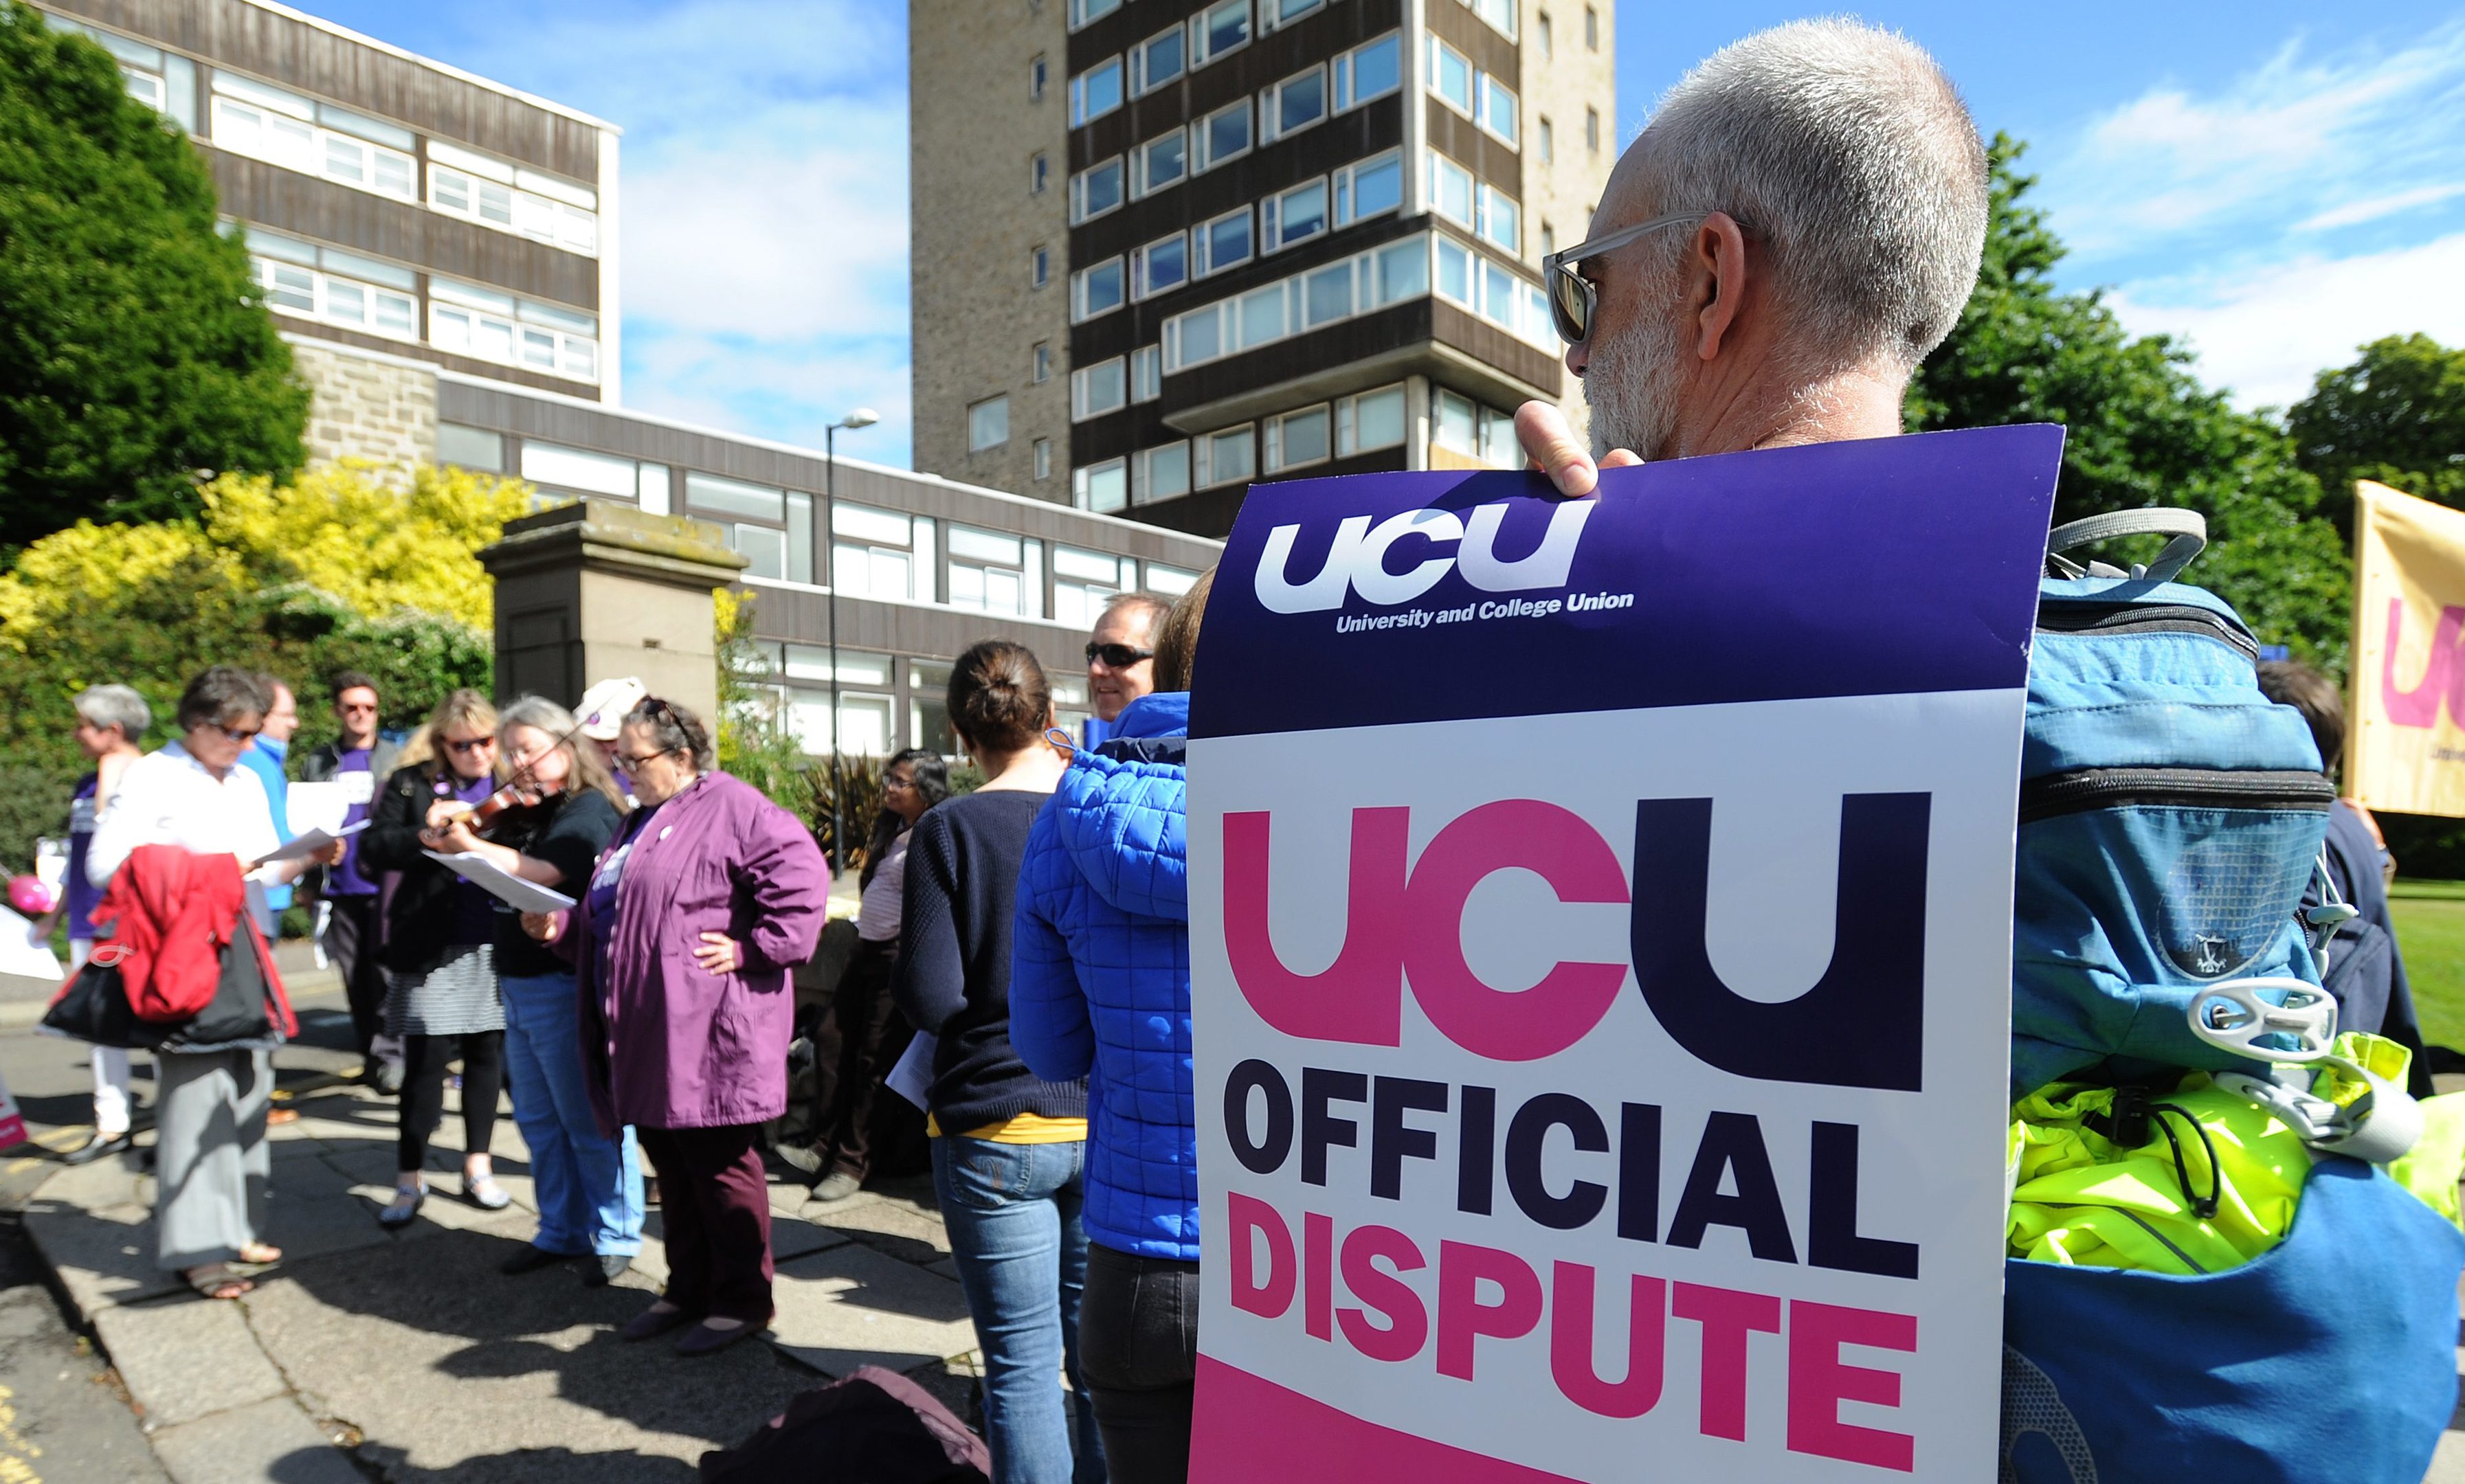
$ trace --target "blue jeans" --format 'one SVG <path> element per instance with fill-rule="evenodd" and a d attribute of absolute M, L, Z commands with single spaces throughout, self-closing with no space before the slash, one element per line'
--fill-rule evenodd
<path fill-rule="evenodd" d="M 632 1256 L 639 1251 L 644 1213 L 643 1184 L 633 1128 L 627 1126 L 613 1141 L 600 1134 L 589 1101 L 579 1049 L 575 981 L 570 974 L 502 978 L 500 983 L 506 1023 L 504 1054 L 517 1125 L 528 1147 L 541 1223 L 533 1244 L 545 1251 Z"/>
<path fill-rule="evenodd" d="M 1088 1251 L 1082 1225 L 1084 1143 L 1010 1144 L 946 1135 L 932 1140 L 935 1187 L 984 1359 L 986 1432 L 1000 1484 L 1103 1484 L 1105 1473 L 1092 1405 L 1079 1372 L 1077 1319 Z M 1055 1372 L 1066 1371 L 1072 1387 L 1066 1399 Z"/>

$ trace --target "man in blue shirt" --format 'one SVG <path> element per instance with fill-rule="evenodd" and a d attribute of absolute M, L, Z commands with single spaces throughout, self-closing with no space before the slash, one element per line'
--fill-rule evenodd
<path fill-rule="evenodd" d="M 293 833 L 288 825 L 286 804 L 288 783 L 286 773 L 288 745 L 300 723 L 294 695 L 286 684 L 273 676 L 262 676 L 259 680 L 275 698 L 274 707 L 264 716 L 261 731 L 239 755 L 238 763 L 257 775 L 264 786 L 277 840 L 288 841 Z M 274 921 L 260 924 L 269 940 L 278 939 L 279 915 L 291 905 L 294 888 L 286 884 L 264 888 L 265 905 Z"/>

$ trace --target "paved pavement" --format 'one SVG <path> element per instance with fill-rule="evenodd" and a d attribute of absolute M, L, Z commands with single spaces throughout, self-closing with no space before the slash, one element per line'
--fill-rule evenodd
<path fill-rule="evenodd" d="M 7 1211 L 0 1218 L 0 1481 L 327 1484 L 353 1481 L 686 1481 L 704 1451 L 740 1442 L 799 1392 L 869 1362 L 913 1374 L 967 1416 L 975 1345 L 926 1179 L 827 1207 L 810 1207 L 794 1171 L 776 1171 L 771 1187 L 780 1314 L 769 1338 L 700 1362 L 677 1362 L 663 1344 L 624 1345 L 612 1330 L 650 1301 L 665 1270 L 655 1210 L 637 1268 L 611 1288 L 589 1289 L 566 1266 L 509 1279 L 497 1268 L 536 1228 L 524 1149 L 508 1117 L 496 1127 L 496 1167 L 516 1207 L 491 1214 L 458 1201 L 460 1118 L 451 1105 L 431 1160 L 433 1196 L 409 1232 L 389 1234 L 373 1219 L 392 1186 L 393 1105 L 336 1077 L 355 1065 L 339 1002 L 321 975 L 295 977 L 304 1036 L 276 1058 L 296 1123 L 277 1127 L 269 1227 L 286 1260 L 237 1304 L 200 1300 L 152 1267 L 152 1179 L 134 1155 L 76 1168 L 23 1155 L 0 1165 L 0 1208 L 14 1205 L 57 1290 L 10 1283 Z M 40 1139 L 65 1149 L 83 1138 L 85 1047 L 33 1034 L 1 990 L 0 1068 Z M 152 1101 L 141 1053 L 139 1096 Z"/>

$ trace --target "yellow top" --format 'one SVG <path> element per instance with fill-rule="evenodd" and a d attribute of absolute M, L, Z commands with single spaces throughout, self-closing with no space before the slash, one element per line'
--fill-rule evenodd
<path fill-rule="evenodd" d="M 1004 1121 L 964 1131 L 963 1137 L 1008 1144 L 1042 1144 L 1085 1141 L 1088 1136 L 1086 1119 L 1082 1118 L 1053 1118 L 1033 1113 L 1021 1113 Z M 942 1138 L 944 1132 L 934 1119 L 928 1114 L 928 1136 Z"/>

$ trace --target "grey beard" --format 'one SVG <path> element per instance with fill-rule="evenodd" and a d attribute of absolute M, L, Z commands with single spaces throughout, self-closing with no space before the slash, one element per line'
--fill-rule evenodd
<path fill-rule="evenodd" d="M 1595 459 L 1622 447 L 1647 459 L 1658 457 L 1674 432 L 1682 346 L 1679 326 L 1674 319 L 1639 323 L 1615 341 L 1604 341 L 1593 347 L 1584 377 Z"/>

